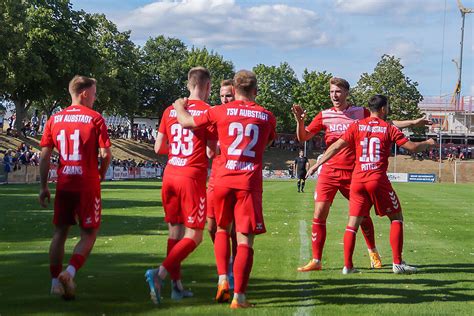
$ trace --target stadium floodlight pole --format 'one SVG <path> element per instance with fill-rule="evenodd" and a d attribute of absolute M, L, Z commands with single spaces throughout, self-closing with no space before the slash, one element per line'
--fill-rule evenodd
<path fill-rule="evenodd" d="M 463 59 L 463 49 L 464 35 L 465 15 L 471 13 L 473 13 L 474 11 L 471 9 L 466 8 L 462 5 L 461 0 L 457 0 L 458 7 L 460 11 L 462 19 L 461 31 L 460 52 L 458 71 L 458 80 L 456 90 L 456 105 L 458 108 L 460 104 L 461 88 L 462 69 Z"/>

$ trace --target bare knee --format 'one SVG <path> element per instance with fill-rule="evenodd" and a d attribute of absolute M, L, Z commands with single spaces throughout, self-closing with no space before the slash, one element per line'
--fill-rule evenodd
<path fill-rule="evenodd" d="M 326 220 L 328 216 L 329 211 L 331 204 L 331 202 L 315 202 L 314 218 L 323 219 L 321 220 Z"/>

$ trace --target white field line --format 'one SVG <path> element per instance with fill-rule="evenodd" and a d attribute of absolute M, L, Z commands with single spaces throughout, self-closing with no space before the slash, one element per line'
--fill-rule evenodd
<path fill-rule="evenodd" d="M 307 235 L 307 226 L 306 221 L 300 220 L 299 230 L 300 242 L 300 259 L 299 263 L 303 264 L 308 261 L 308 249 L 310 241 Z M 304 305 L 299 306 L 294 315 L 300 316 L 305 315 L 312 315 L 312 311 L 315 306 L 316 302 L 312 299 L 304 299 Z M 311 273 L 299 273 L 298 271 L 298 275 L 297 279 L 302 280 L 306 280 L 310 279 Z M 301 289 L 302 295 L 306 297 L 312 294 L 307 290 L 303 288 Z"/>

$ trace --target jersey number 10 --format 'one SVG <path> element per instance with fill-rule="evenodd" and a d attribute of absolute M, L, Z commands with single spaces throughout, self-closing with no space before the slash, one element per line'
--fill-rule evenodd
<path fill-rule="evenodd" d="M 360 162 L 365 162 L 363 163 L 372 162 L 379 162 L 380 160 L 380 139 L 375 137 L 369 139 L 367 137 L 360 141 L 360 145 L 362 146 L 362 153 L 360 158 L 359 159 Z"/>

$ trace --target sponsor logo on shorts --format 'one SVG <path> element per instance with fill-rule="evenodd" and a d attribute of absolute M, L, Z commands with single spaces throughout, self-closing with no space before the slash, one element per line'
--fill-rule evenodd
<path fill-rule="evenodd" d="M 86 225 L 91 224 L 92 224 L 92 220 L 91 217 L 87 217 L 85 223 Z"/>
<path fill-rule="evenodd" d="M 190 216 L 188 216 L 188 223 L 189 223 L 193 224 L 195 220 L 194 221 L 194 217 Z"/>
<path fill-rule="evenodd" d="M 257 223 L 256 226 L 256 230 L 263 230 L 263 223 Z"/>

